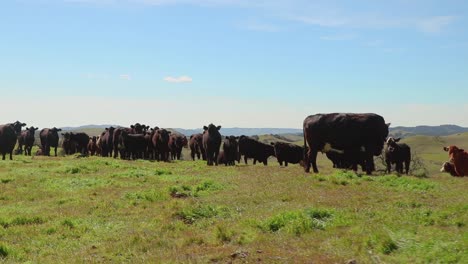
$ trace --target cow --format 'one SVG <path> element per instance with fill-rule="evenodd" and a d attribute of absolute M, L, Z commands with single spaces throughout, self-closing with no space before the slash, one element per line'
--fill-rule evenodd
<path fill-rule="evenodd" d="M 112 153 L 114 148 L 114 134 L 115 128 L 111 126 L 112 127 L 106 128 L 105 127 L 105 131 L 101 135 L 100 140 L 101 156 L 104 157 L 112 157 Z"/>
<path fill-rule="evenodd" d="M 10 160 L 12 160 L 13 152 L 15 146 L 18 138 L 21 132 L 21 128 L 27 124 L 23 123 L 22 123 L 18 121 L 15 122 L 2 125 L 0 125 L 0 152 L 2 155 L 2 160 L 6 160 L 5 159 L 6 154 L 10 154 Z"/>
<path fill-rule="evenodd" d="M 268 162 L 268 156 L 275 156 L 274 148 L 272 145 L 263 143 L 253 138 L 242 135 L 239 139 L 239 154 L 244 156 L 244 160 L 245 164 L 248 164 L 248 158 L 254 158 L 253 164 L 255 165 L 257 161 L 262 162 L 266 166 Z"/>
<path fill-rule="evenodd" d="M 165 161 L 165 162 L 169 161 L 169 147 L 168 145 L 169 141 L 169 137 L 171 133 L 171 131 L 167 131 L 166 129 L 162 129 L 157 127 L 153 130 L 154 134 L 152 140 L 153 145 L 155 152 L 155 156 L 156 160 L 161 161 Z"/>
<path fill-rule="evenodd" d="M 179 134 L 173 133 L 172 133 L 169 138 L 168 145 L 172 161 L 173 160 L 180 160 L 183 147 L 187 147 L 187 138 L 184 136 Z"/>
<path fill-rule="evenodd" d="M 143 124 L 137 123 L 135 124 L 130 126 L 130 130 L 131 128 L 130 134 L 145 134 L 150 127 Z"/>
<path fill-rule="evenodd" d="M 34 144 L 35 138 L 35 131 L 39 129 L 32 126 L 26 130 L 21 132 L 21 134 L 18 139 L 18 149 L 20 150 L 20 154 L 23 150 L 23 144 L 24 146 L 24 154 L 27 155 L 31 156 L 31 151 Z"/>
<path fill-rule="evenodd" d="M 89 140 L 87 146 L 88 153 L 92 156 L 94 156 L 97 152 L 98 147 L 97 146 L 97 137 L 95 136 L 91 137 L 89 137 Z"/>
<path fill-rule="evenodd" d="M 468 176 L 468 153 L 462 149 L 461 149 L 456 146 L 452 145 L 450 146 L 442 148 L 449 153 L 450 163 L 452 163 L 454 168 L 454 170 L 458 176 Z"/>
<path fill-rule="evenodd" d="M 295 164 L 302 163 L 304 156 L 304 148 L 300 146 L 292 144 L 280 142 L 277 142 L 273 143 L 273 141 L 271 144 L 274 148 L 274 152 L 278 162 L 282 167 L 284 162 L 286 167 L 287 167 L 289 162 L 290 163 Z"/>
<path fill-rule="evenodd" d="M 366 169 L 366 163 L 365 158 L 366 160 L 365 148 L 361 147 L 360 149 L 344 149 L 338 152 L 334 151 L 330 151 L 326 152 L 327 158 L 333 162 L 333 168 L 344 169 L 352 169 L 356 172 L 359 164 L 364 172 Z M 375 166 L 372 160 L 371 167 L 371 171 L 375 171 Z"/>
<path fill-rule="evenodd" d="M 218 165 L 218 157 L 221 144 L 221 135 L 219 131 L 221 128 L 221 126 L 216 126 L 212 124 L 207 125 L 209 126 L 204 126 L 203 140 L 202 140 L 206 155 L 207 163 L 208 166 L 212 166 L 213 164 Z"/>
<path fill-rule="evenodd" d="M 43 151 L 43 155 L 50 156 L 50 150 L 52 146 L 54 148 L 55 156 L 57 156 L 57 150 L 59 139 L 59 137 L 58 132 L 62 131 L 62 129 L 54 127 L 52 128 L 45 128 L 41 130 L 40 134 L 41 148 Z"/>
<path fill-rule="evenodd" d="M 317 114 L 306 117 L 303 123 L 304 148 L 308 150 L 304 155 L 304 170 L 308 173 L 312 164 L 314 173 L 318 173 L 316 161 L 318 151 L 327 152 L 335 152 L 344 154 L 344 149 L 356 151 L 362 149 L 364 153 L 366 172 L 369 176 L 375 168 L 373 160 L 373 156 L 377 156 L 381 154 L 385 140 L 388 135 L 388 128 L 390 124 L 386 124 L 383 117 L 372 113 L 363 114 L 343 113 L 333 113 L 329 114 Z"/>
<path fill-rule="evenodd" d="M 406 144 L 402 143 L 398 143 L 401 138 L 396 138 L 390 137 L 386 140 L 387 145 L 385 149 L 385 160 L 387 169 L 387 173 L 390 173 L 392 164 L 396 164 L 396 169 L 397 173 L 402 174 L 403 172 L 403 162 L 405 166 L 405 172 L 408 176 L 410 166 L 411 158 L 411 151 L 410 147 Z"/>
<path fill-rule="evenodd" d="M 77 145 L 76 141 L 70 139 L 70 133 L 68 132 L 64 133 L 61 133 L 62 137 L 63 135 L 62 146 L 63 151 L 64 149 L 65 155 L 71 155 L 76 153 L 77 149 Z"/>
<path fill-rule="evenodd" d="M 121 159 L 142 159 L 146 151 L 147 141 L 145 138 L 145 134 L 131 134 L 126 130 L 122 130 L 119 140 L 120 140 L 119 144 L 121 147 Z"/>
<path fill-rule="evenodd" d="M 88 145 L 90 138 L 87 134 L 82 132 L 76 133 L 70 132 L 70 140 L 76 142 L 77 150 L 77 151 L 81 153 L 82 155 L 87 156 L 88 152 Z"/>
<path fill-rule="evenodd" d="M 440 172 L 446 172 L 450 174 L 452 176 L 456 177 L 460 177 L 455 170 L 455 168 L 453 164 L 449 162 L 444 162 L 440 170 Z"/>
<path fill-rule="evenodd" d="M 223 162 L 226 166 L 230 165 L 233 166 L 235 165 L 235 161 L 238 160 L 239 152 L 237 139 L 238 141 L 239 137 L 237 137 L 230 135 L 232 136 L 226 136 L 224 140 L 223 141 Z"/>
<path fill-rule="evenodd" d="M 190 146 L 192 160 L 195 160 L 195 155 L 199 160 L 200 158 L 200 154 L 203 160 L 206 160 L 206 154 L 203 145 L 203 134 L 201 133 L 197 133 L 199 134 L 194 134 L 190 136 L 189 143 L 189 148 Z"/>

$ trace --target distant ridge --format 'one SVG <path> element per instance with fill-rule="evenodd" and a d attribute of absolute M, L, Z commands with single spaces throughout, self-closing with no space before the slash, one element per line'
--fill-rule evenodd
<path fill-rule="evenodd" d="M 424 126 L 408 127 L 399 126 L 397 127 L 391 127 L 389 132 L 392 136 L 399 137 L 407 137 L 416 135 L 437 136 L 446 136 L 455 134 L 468 132 L 468 128 L 463 127 L 455 125 L 450 125 L 430 126 L 426 126 L 422 125 Z"/>
<path fill-rule="evenodd" d="M 390 135 L 397 137 L 407 137 L 416 135 L 437 136 L 444 136 L 468 132 L 468 128 L 454 125 L 427 126 L 423 125 L 422 126 L 410 127 L 399 126 L 390 128 Z M 273 134 L 277 135 L 284 134 L 293 134 L 302 135 L 302 129 L 288 128 L 238 128 L 240 127 L 226 128 L 222 127 L 220 131 L 222 135 L 232 135 L 237 136 L 244 135 L 248 136 L 257 135 L 264 135 Z M 98 134 L 106 128 L 111 126 L 115 127 L 119 127 L 119 125 L 83 125 L 85 126 L 73 127 L 60 127 L 65 131 L 97 131 L 90 134 Z M 187 136 L 194 134 L 203 132 L 202 128 L 193 129 L 175 128 L 167 128 L 176 131 Z"/>

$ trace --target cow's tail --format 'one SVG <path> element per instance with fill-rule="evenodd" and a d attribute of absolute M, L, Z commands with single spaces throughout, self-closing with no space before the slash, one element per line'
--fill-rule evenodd
<path fill-rule="evenodd" d="M 307 151 L 308 153 L 306 142 L 306 136 L 305 129 L 303 129 L 303 133 L 304 147 L 303 160 L 306 161 L 307 159 Z"/>

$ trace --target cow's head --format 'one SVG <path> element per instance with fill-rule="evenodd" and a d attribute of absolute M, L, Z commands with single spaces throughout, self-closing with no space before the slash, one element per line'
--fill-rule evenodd
<path fill-rule="evenodd" d="M 388 151 L 393 152 L 398 146 L 397 142 L 398 142 L 402 139 L 400 138 L 396 138 L 396 139 L 392 137 L 388 137 L 386 141 Z"/>
<path fill-rule="evenodd" d="M 37 129 L 38 131 L 38 128 L 36 127 L 31 126 L 30 128 L 27 128 L 27 130 L 30 134 L 34 134 Z"/>
<path fill-rule="evenodd" d="M 442 148 L 445 150 L 443 151 L 447 151 L 449 155 L 460 153 L 463 153 L 464 151 L 464 149 L 460 149 L 457 147 L 453 145 L 450 146 Z"/>
<path fill-rule="evenodd" d="M 62 131 L 62 129 L 54 127 L 48 131 L 52 132 L 52 134 L 54 134 L 58 136 L 58 132 Z"/>
<path fill-rule="evenodd" d="M 221 128 L 221 126 L 215 126 L 215 125 L 211 123 L 212 124 L 210 124 L 207 126 L 205 126 L 203 127 L 204 131 L 208 131 L 210 133 L 214 133 L 220 130 Z"/>
<path fill-rule="evenodd" d="M 22 123 L 18 121 L 17 121 L 13 123 L 12 124 L 13 128 L 15 132 L 15 133 L 19 135 L 21 132 L 21 128 L 24 126 L 26 126 L 26 123 Z"/>
<path fill-rule="evenodd" d="M 106 128 L 104 129 L 109 132 L 111 134 L 114 132 L 115 128 L 111 126 L 112 127 Z"/>
<path fill-rule="evenodd" d="M 142 134 L 143 132 L 143 128 L 144 126 L 139 123 L 137 123 L 135 124 L 130 126 L 135 134 Z"/>

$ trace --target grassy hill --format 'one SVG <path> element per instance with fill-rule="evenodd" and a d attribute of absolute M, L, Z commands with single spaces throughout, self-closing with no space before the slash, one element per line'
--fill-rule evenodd
<path fill-rule="evenodd" d="M 13 161 L 0 161 L 0 262 L 66 263 L 75 262 L 189 263 L 242 263 L 253 262 L 276 263 L 344 263 L 353 259 L 360 263 L 468 263 L 468 213 L 467 200 L 468 178 L 455 178 L 438 171 L 441 163 L 448 157 L 441 147 L 452 143 L 466 148 L 468 133 L 438 138 L 422 136 L 404 139 L 429 167 L 427 177 L 385 175 L 369 176 L 333 169 L 324 154 L 319 154 L 319 174 L 305 174 L 300 166 L 280 167 L 272 158 L 268 165 L 247 165 L 208 167 L 204 161 L 178 161 L 167 163 L 144 161 L 126 161 L 96 157 L 33 157 L 15 156 Z M 270 135 L 262 136 L 261 140 L 276 140 Z M 184 149 L 184 156 L 188 158 L 188 150 Z"/>

